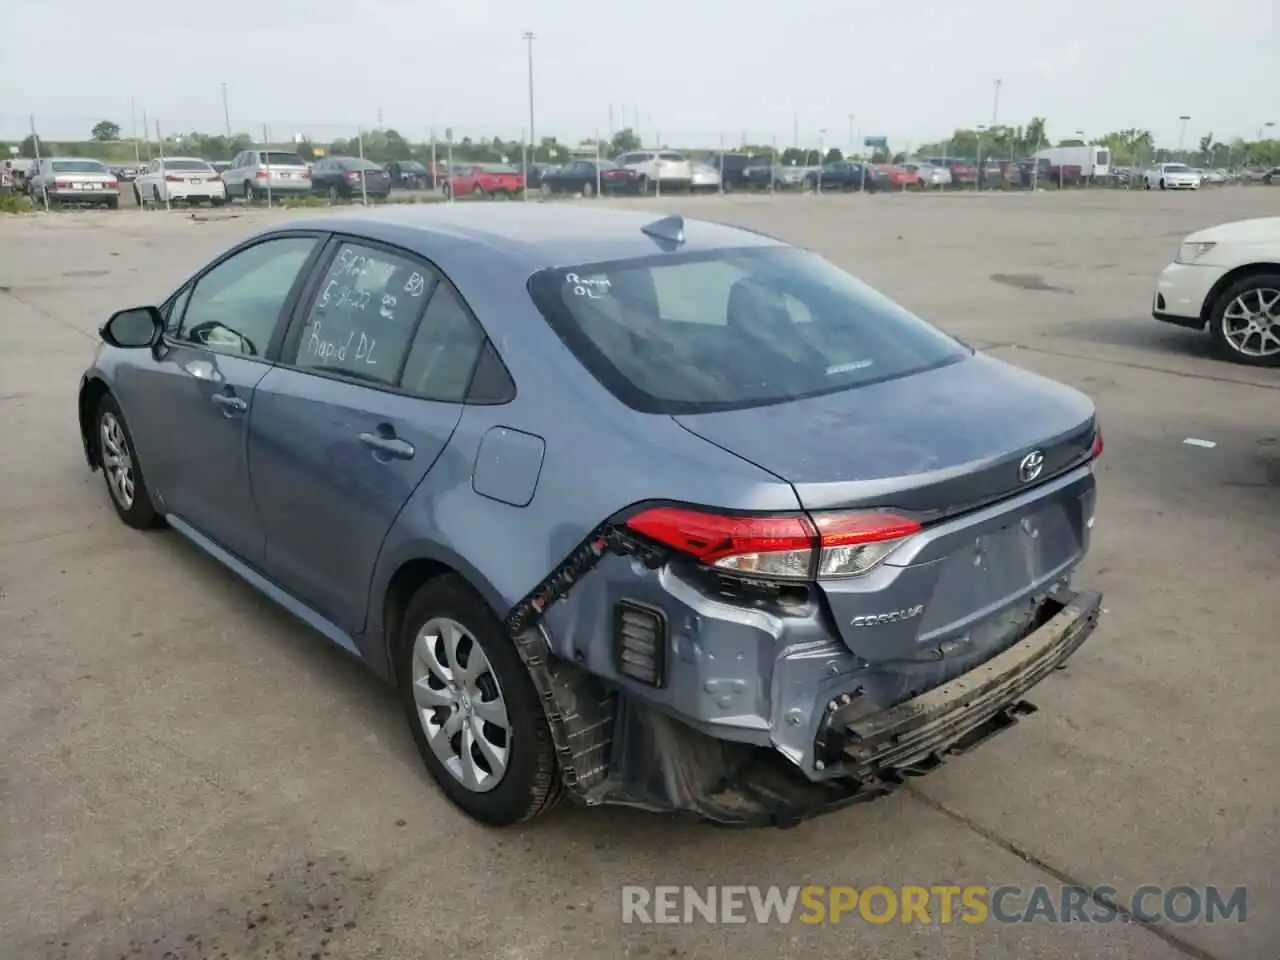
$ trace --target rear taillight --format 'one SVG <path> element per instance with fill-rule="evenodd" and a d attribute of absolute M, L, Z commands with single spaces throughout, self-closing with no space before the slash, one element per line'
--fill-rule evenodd
<path fill-rule="evenodd" d="M 1099 426 L 1095 431 L 1094 437 L 1092 442 L 1090 454 L 1090 459 L 1097 459 L 1102 453 L 1104 449 L 1104 444 L 1102 432 Z"/>
<path fill-rule="evenodd" d="M 104 185 L 106 189 L 117 189 L 119 185 L 118 181 L 114 180 L 107 180 Z"/>
<path fill-rule="evenodd" d="M 67 180 L 55 180 L 55 189 L 69 189 L 72 185 L 71 181 Z"/>
<path fill-rule="evenodd" d="M 917 521 L 888 512 L 863 512 L 847 514 L 817 514 L 812 520 L 807 516 L 729 516 L 678 507 L 658 507 L 643 512 L 625 522 L 629 529 L 722 572 L 769 578 L 804 580 L 860 576 L 875 568 L 906 539 L 923 529 Z"/>
<path fill-rule="evenodd" d="M 183 182 L 183 178 L 179 176 L 175 175 L 166 175 L 164 179 L 168 182 L 179 183 Z"/>
<path fill-rule="evenodd" d="M 254 175 L 256 179 L 269 179 L 269 173 L 264 170 L 257 170 Z"/>
<path fill-rule="evenodd" d="M 360 180 L 360 174 L 357 172 L 349 172 L 344 176 L 349 180 L 354 182 Z"/>

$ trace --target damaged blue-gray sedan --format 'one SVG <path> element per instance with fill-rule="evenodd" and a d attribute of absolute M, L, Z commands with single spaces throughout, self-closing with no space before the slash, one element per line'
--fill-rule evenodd
<path fill-rule="evenodd" d="M 565 793 L 587 804 L 620 803 L 734 824 L 793 823 L 813 813 L 876 797 L 1005 728 L 1034 708 L 1023 698 L 1090 636 L 1101 600 L 1068 584 L 1090 541 L 1101 438 L 1092 403 L 1080 393 L 973 351 L 814 254 L 758 233 L 697 220 L 569 205 L 458 205 L 322 217 L 270 228 L 220 255 L 160 303 L 113 314 L 79 390 L 79 421 L 89 467 L 102 470 L 114 509 L 129 526 L 173 528 L 397 687 L 423 760 L 447 797 L 477 821 L 511 825 L 546 810 Z"/>

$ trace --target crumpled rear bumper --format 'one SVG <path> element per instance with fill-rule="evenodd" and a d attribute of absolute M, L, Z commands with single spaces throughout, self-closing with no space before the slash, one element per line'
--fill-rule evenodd
<path fill-rule="evenodd" d="M 909 778 L 927 773 L 949 756 L 970 750 L 1036 709 L 1023 696 L 1067 660 L 1094 631 L 1101 608 L 1101 594 L 1091 592 L 1068 593 L 1040 625 L 1010 647 L 961 676 L 892 707 L 880 709 L 855 695 L 837 698 L 821 726 L 816 750 L 818 775 L 806 774 L 775 749 L 716 739 L 624 694 L 611 694 L 589 708 L 586 696 L 557 696 L 549 686 L 547 700 L 573 704 L 554 715 L 552 725 L 570 793 L 589 804 L 622 804 L 654 811 L 682 813 L 726 826 L 793 825 L 812 816 L 887 795 Z"/>

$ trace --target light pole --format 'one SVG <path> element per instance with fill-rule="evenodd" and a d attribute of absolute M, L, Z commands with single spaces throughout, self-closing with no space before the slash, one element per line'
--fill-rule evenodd
<path fill-rule="evenodd" d="M 819 128 L 818 151 L 817 191 L 820 195 L 822 191 L 823 168 L 825 160 L 824 148 L 825 136 L 827 132 L 826 128 Z"/>
<path fill-rule="evenodd" d="M 979 124 L 976 128 L 976 142 L 975 147 L 976 153 L 975 162 L 977 167 L 975 181 L 975 192 L 980 190 L 984 172 L 984 167 L 981 150 L 981 141 L 982 133 L 988 128 Z"/>
<path fill-rule="evenodd" d="M 229 117 L 228 94 L 228 83 L 224 81 L 221 85 L 224 114 L 225 132 L 229 142 L 231 138 L 231 127 Z"/>
<path fill-rule="evenodd" d="M 998 78 L 994 80 L 994 96 L 991 126 L 993 130 L 997 126 L 1000 92 L 1002 85 L 1002 80 Z"/>
<path fill-rule="evenodd" d="M 849 156 L 845 158 L 851 160 L 856 150 L 856 142 L 854 136 L 854 128 L 855 114 L 849 114 L 847 118 L 848 120 L 849 146 Z"/>
<path fill-rule="evenodd" d="M 1178 146 L 1178 152 L 1181 156 L 1183 149 L 1184 141 L 1187 121 L 1190 119 L 1190 115 L 1183 115 L 1178 118 L 1181 122 Z"/>
<path fill-rule="evenodd" d="M 534 107 L 534 83 L 533 60 L 533 41 L 537 38 L 532 31 L 527 31 L 522 34 L 522 38 L 526 41 L 527 47 L 528 94 L 529 104 L 529 141 L 536 151 L 536 139 L 534 119 L 535 114 Z"/>

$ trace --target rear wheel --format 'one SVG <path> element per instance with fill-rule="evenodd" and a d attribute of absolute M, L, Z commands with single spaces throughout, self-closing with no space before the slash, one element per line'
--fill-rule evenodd
<path fill-rule="evenodd" d="M 471 195 L 474 199 L 485 199 L 486 194 L 483 188 L 477 185 L 473 189 Z"/>
<path fill-rule="evenodd" d="M 118 209 L 119 205 L 119 198 L 113 198 L 106 201 L 105 206 L 109 209 L 113 210 Z"/>
<path fill-rule="evenodd" d="M 450 183 L 446 181 L 443 185 L 443 194 L 446 199 L 452 198 L 452 188 Z"/>
<path fill-rule="evenodd" d="M 1166 181 L 1162 178 L 1159 182 L 1159 190 L 1165 190 L 1167 189 L 1166 185 Z"/>
<path fill-rule="evenodd" d="M 417 747 L 427 768 L 450 801 L 475 820 L 494 826 L 505 826 L 527 820 L 551 808 L 562 796 L 559 770 L 548 725 L 535 688 L 520 655 L 487 605 L 458 577 L 450 575 L 427 582 L 410 601 L 399 640 L 397 670 L 400 694 Z"/>
<path fill-rule="evenodd" d="M 1209 332 L 1216 350 L 1224 359 L 1244 365 L 1262 367 L 1280 367 L 1280 273 L 1247 276 L 1222 292 L 1214 302 L 1209 318 Z"/>
<path fill-rule="evenodd" d="M 584 198 L 592 198 L 595 194 L 595 184 L 590 182 L 585 182 L 582 189 L 582 194 Z"/>
<path fill-rule="evenodd" d="M 340 194 L 336 184 L 331 184 L 328 188 L 327 194 L 328 198 L 328 202 L 332 205 L 336 205 L 340 200 Z"/>

